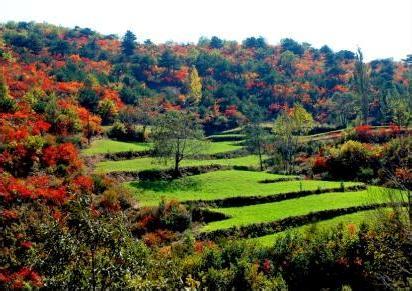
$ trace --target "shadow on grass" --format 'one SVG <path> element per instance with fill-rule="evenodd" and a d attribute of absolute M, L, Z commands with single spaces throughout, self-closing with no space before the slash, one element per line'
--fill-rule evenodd
<path fill-rule="evenodd" d="M 191 190 L 192 191 L 196 191 L 200 190 L 201 182 L 191 178 L 192 177 L 185 177 L 180 179 L 172 180 L 159 180 L 153 181 L 145 180 L 147 181 L 130 182 L 130 186 L 140 190 L 150 190 L 156 192 L 168 192 L 187 191 Z"/>

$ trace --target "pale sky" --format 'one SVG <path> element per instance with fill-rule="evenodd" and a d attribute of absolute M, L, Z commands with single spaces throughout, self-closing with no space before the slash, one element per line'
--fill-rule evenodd
<path fill-rule="evenodd" d="M 121 36 L 128 29 L 132 30 L 141 42 L 148 38 L 157 43 L 172 40 L 178 42 L 197 42 L 200 36 L 210 37 L 215 35 L 225 39 L 240 41 L 250 36 L 264 36 L 270 44 L 277 44 L 283 38 L 290 37 L 300 42 L 309 42 L 316 48 L 326 44 L 336 51 L 343 49 L 356 50 L 357 46 L 361 47 L 367 60 L 392 57 L 398 60 L 412 53 L 412 0 L 134 0 L 0 0 L 0 22 L 15 21 L 30 21 L 43 22 L 70 27 L 78 26 L 90 28 L 104 34 L 117 34 Z"/>

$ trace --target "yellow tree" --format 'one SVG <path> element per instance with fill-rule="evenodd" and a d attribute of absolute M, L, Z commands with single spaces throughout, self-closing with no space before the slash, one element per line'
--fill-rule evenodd
<path fill-rule="evenodd" d="M 190 102 L 196 105 L 197 105 L 200 101 L 202 97 L 202 86 L 201 79 L 196 68 L 192 67 L 190 71 L 188 82 L 189 96 Z"/>

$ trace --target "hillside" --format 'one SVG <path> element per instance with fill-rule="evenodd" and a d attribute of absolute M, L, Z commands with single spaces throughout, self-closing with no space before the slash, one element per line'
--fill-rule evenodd
<path fill-rule="evenodd" d="M 201 39 L 198 44 L 154 44 L 149 40 L 137 42 L 133 33 L 129 32 L 121 39 L 113 35 L 102 35 L 87 28 L 69 29 L 45 24 L 9 22 L 0 27 L 2 66 L 11 94 L 15 98 L 20 98 L 33 87 L 46 93 L 55 92 L 57 96 L 70 96 L 71 105 L 80 105 L 101 118 L 104 124 L 112 123 L 125 104 L 144 106 L 149 100 L 164 111 L 173 108 L 184 108 L 195 102 L 206 129 L 212 130 L 233 127 L 251 118 L 273 119 L 280 111 L 298 102 L 304 105 L 320 124 L 335 127 L 345 126 L 355 119 L 359 109 L 353 79 L 356 55 L 349 51 L 334 52 L 326 45 L 318 49 L 291 39 L 283 39 L 279 45 L 268 45 L 263 38 L 252 37 L 244 40 L 242 44 L 213 37 L 209 39 Z M 399 106 L 398 99 L 407 93 L 410 76 L 406 63 L 386 59 L 369 62 L 371 87 L 369 100 L 370 122 L 375 124 L 400 123 L 394 107 Z M 195 70 L 201 81 L 201 90 L 195 98 L 190 84 Z"/>
<path fill-rule="evenodd" d="M 198 43 L 154 43 L 128 31 L 124 36 L 103 35 L 88 28 L 66 28 L 45 23 L 9 22 L 0 25 L 0 290 L 45 289 L 276 290 L 343 290 L 408 289 L 411 281 L 410 233 L 412 174 L 412 73 L 411 58 L 398 62 L 388 59 L 363 62 L 362 50 L 333 52 L 327 45 L 318 48 L 290 39 L 282 39 L 278 45 L 268 44 L 263 37 L 250 37 L 240 43 L 215 37 L 199 39 Z"/>

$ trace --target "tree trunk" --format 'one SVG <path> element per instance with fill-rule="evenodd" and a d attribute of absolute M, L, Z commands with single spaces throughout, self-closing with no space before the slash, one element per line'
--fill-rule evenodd
<path fill-rule="evenodd" d="M 91 259 L 92 261 L 92 290 L 95 291 L 96 289 L 96 283 L 95 266 L 95 251 L 93 247 L 92 249 Z"/>
<path fill-rule="evenodd" d="M 412 222 L 412 201 L 411 192 L 412 191 L 408 190 L 408 206 L 409 222 L 409 227 L 411 230 Z"/>
<path fill-rule="evenodd" d="M 148 126 L 144 125 L 143 124 L 142 133 L 142 141 L 145 142 L 146 140 L 146 127 Z"/>
<path fill-rule="evenodd" d="M 260 164 L 260 170 L 263 171 L 263 168 L 262 155 L 260 144 L 258 146 L 258 152 Z"/>
<path fill-rule="evenodd" d="M 179 168 L 179 164 L 180 160 L 179 158 L 179 154 L 176 154 L 175 157 L 175 162 L 174 173 L 176 177 L 178 177 L 180 173 Z"/>

